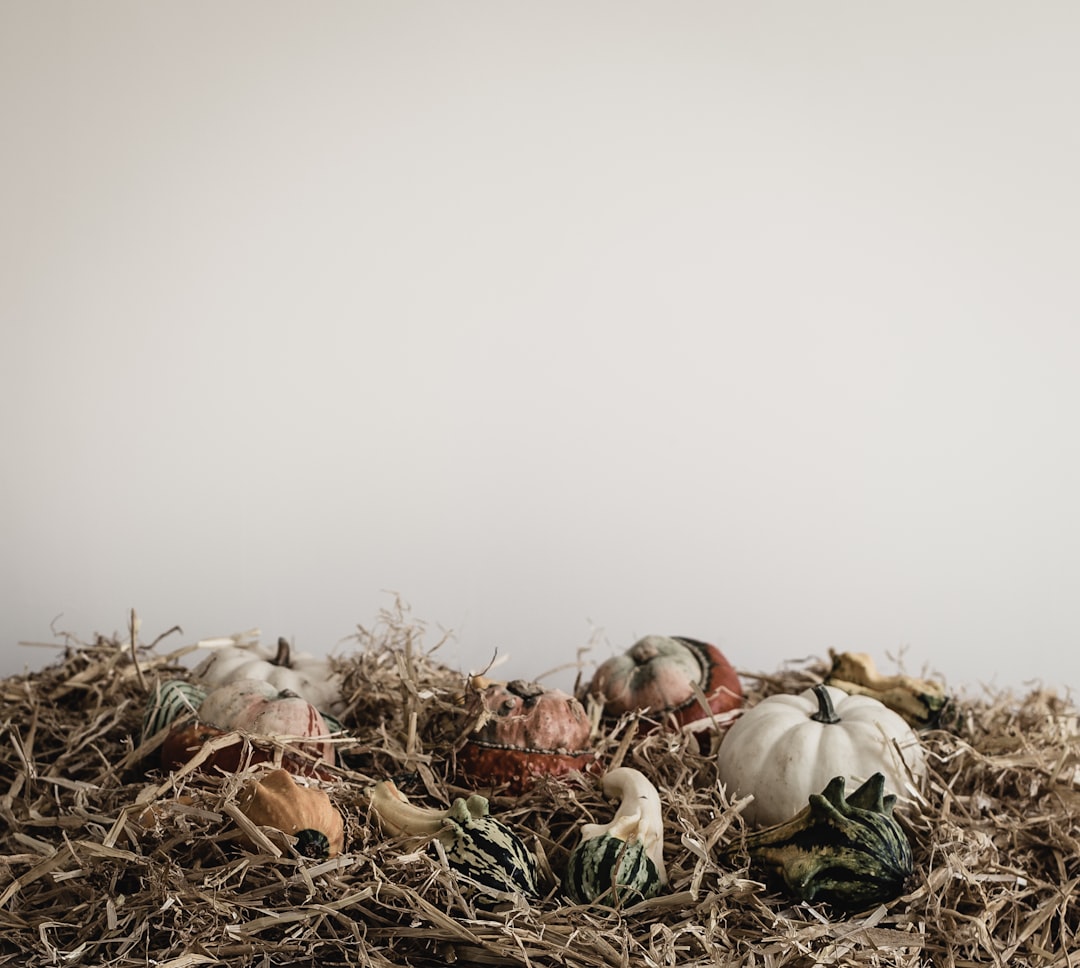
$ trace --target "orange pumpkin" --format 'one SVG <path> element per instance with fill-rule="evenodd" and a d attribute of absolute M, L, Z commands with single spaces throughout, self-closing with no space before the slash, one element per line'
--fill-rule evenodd
<path fill-rule="evenodd" d="M 256 825 L 273 827 L 295 837 L 297 851 L 306 856 L 317 858 L 334 857 L 340 853 L 344 844 L 344 825 L 342 816 L 325 792 L 317 787 L 298 784 L 292 775 L 284 769 L 277 769 L 248 784 L 243 793 L 239 805 L 242 812 Z"/>

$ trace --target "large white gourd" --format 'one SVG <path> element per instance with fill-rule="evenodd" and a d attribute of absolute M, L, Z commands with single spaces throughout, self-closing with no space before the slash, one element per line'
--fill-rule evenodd
<path fill-rule="evenodd" d="M 258 679 L 266 681 L 280 690 L 290 690 L 320 709 L 339 714 L 345 706 L 341 677 L 328 658 L 293 652 L 286 640 L 280 638 L 274 651 L 262 647 L 257 641 L 246 641 L 234 636 L 230 639 L 204 640 L 199 647 L 210 649 L 211 653 L 194 671 L 195 678 L 209 686 L 221 685 L 239 679 Z"/>
<path fill-rule="evenodd" d="M 754 795 L 742 814 L 750 825 L 767 826 L 785 822 L 808 805 L 809 795 L 822 792 L 836 776 L 843 776 L 850 786 L 857 787 L 877 772 L 884 775 L 886 792 L 895 794 L 900 802 L 907 800 L 925 775 L 925 757 L 917 736 L 905 720 L 876 699 L 860 695 L 850 695 L 837 688 L 819 685 L 798 694 L 779 694 L 768 697 L 746 711 L 729 729 L 718 750 L 718 775 L 730 799 Z"/>

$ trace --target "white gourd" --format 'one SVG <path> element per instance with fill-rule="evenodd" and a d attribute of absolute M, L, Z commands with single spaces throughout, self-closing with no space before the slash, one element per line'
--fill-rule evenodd
<path fill-rule="evenodd" d="M 261 679 L 282 690 L 290 690 L 320 709 L 339 714 L 345 707 L 342 678 L 328 658 L 293 652 L 285 639 L 279 639 L 275 651 L 266 648 L 244 636 L 235 637 L 201 641 L 198 646 L 211 650 L 211 654 L 194 669 L 194 677 L 208 686 L 221 685 L 237 679 Z"/>
<path fill-rule="evenodd" d="M 850 786 L 857 787 L 877 772 L 884 775 L 886 792 L 896 795 L 899 801 L 909 800 L 925 774 L 925 757 L 917 736 L 905 720 L 876 699 L 860 695 L 850 695 L 837 688 L 820 685 L 799 694 L 779 694 L 768 697 L 747 711 L 730 727 L 719 748 L 717 765 L 719 778 L 731 800 L 753 794 L 753 800 L 743 809 L 743 817 L 751 826 L 767 826 L 785 822 L 807 806 L 811 794 L 820 793 L 836 776 L 843 776 Z M 836 721 L 828 721 L 826 706 L 833 711 Z"/>

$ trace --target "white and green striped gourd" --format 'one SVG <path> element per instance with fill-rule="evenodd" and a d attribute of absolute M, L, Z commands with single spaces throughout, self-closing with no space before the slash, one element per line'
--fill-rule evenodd
<path fill-rule="evenodd" d="M 631 768 L 621 767 L 606 774 L 601 783 L 606 796 L 620 798 L 621 802 L 612 821 L 607 824 L 585 824 L 582 828 L 582 839 L 571 853 L 563 886 L 564 892 L 575 903 L 587 904 L 598 903 L 614 906 L 626 906 L 656 896 L 668 881 L 663 856 L 663 822 L 660 798 L 656 789 L 641 772 Z"/>
<path fill-rule="evenodd" d="M 489 800 L 478 795 L 455 799 L 449 809 L 427 808 L 412 804 L 391 780 L 376 783 L 371 795 L 371 805 L 385 826 L 395 833 L 433 838 L 440 843 L 449 866 L 487 893 L 518 893 L 530 898 L 540 897 L 537 882 L 537 859 L 509 827 L 489 814 Z"/>
<path fill-rule="evenodd" d="M 144 742 L 168 726 L 187 717 L 194 718 L 207 693 L 203 687 L 183 679 L 173 679 L 158 683 L 148 698 L 143 720 L 140 740 Z"/>

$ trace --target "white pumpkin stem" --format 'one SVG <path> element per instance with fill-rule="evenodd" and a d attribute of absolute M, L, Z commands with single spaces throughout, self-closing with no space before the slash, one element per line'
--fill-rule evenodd
<path fill-rule="evenodd" d="M 414 836 L 430 836 L 438 834 L 445 827 L 448 811 L 422 807 L 412 804 L 408 799 L 396 786 L 393 781 L 385 780 L 375 784 L 370 797 L 371 805 L 383 823 L 396 833 Z"/>
<path fill-rule="evenodd" d="M 288 641 L 283 637 L 279 637 L 277 644 L 277 650 L 275 656 L 269 661 L 275 666 L 286 668 L 292 668 L 291 661 L 291 650 Z"/>
<path fill-rule="evenodd" d="M 810 716 L 812 720 L 828 725 L 840 723 L 843 719 L 837 714 L 827 687 L 822 684 L 816 684 L 812 688 L 818 703 L 818 711 Z"/>
<path fill-rule="evenodd" d="M 621 799 L 612 822 L 604 825 L 588 824 L 582 827 L 582 841 L 608 834 L 625 841 L 640 840 L 657 870 L 662 884 L 668 883 L 663 853 L 664 842 L 662 805 L 656 788 L 639 770 L 622 766 L 604 775 L 601 786 L 605 796 Z"/>

